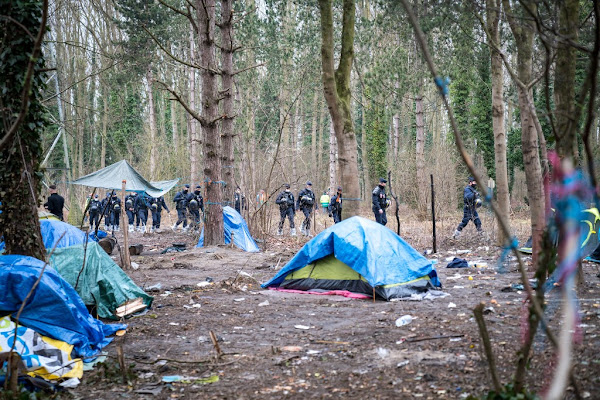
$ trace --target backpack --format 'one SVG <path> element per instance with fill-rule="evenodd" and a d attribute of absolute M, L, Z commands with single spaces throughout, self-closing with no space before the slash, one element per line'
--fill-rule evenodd
<path fill-rule="evenodd" d="M 197 211 L 199 208 L 198 201 L 195 199 L 193 199 L 189 201 L 188 205 L 190 209 L 190 210 Z"/>
<path fill-rule="evenodd" d="M 312 197 L 310 195 L 306 194 L 301 197 L 301 202 L 306 205 L 310 206 L 314 205 L 314 201 Z"/>
<path fill-rule="evenodd" d="M 125 205 L 126 203 L 126 208 L 129 209 L 129 208 L 133 208 L 133 201 L 131 199 L 127 199 L 129 200 L 126 200 Z"/>
<path fill-rule="evenodd" d="M 113 209 L 113 210 L 118 212 L 119 210 L 120 212 L 120 204 L 116 203 L 115 202 Z"/>
<path fill-rule="evenodd" d="M 96 201 L 92 201 L 90 208 L 90 211 L 93 212 L 97 212 L 99 207 L 99 203 Z"/>

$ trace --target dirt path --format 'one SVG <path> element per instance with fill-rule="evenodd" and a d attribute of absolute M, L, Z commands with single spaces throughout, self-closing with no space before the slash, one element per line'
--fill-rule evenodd
<path fill-rule="evenodd" d="M 170 232 L 160 235 L 134 236 L 132 241 L 146 244 L 144 255 L 132 258 L 140 267 L 129 275 L 145 289 L 159 283 L 162 289 L 152 292 L 155 297 L 153 308 L 144 315 L 129 319 L 127 333 L 110 345 L 108 362 L 85 374 L 81 385 L 67 396 L 84 399 L 144 398 L 165 399 L 364 398 L 394 399 L 401 398 L 452 399 L 483 395 L 491 386 L 471 309 L 480 301 L 491 307 L 486 317 L 502 381 L 509 382 L 520 339 L 523 292 L 501 290 L 519 282 L 515 262 L 508 262 L 504 274 L 497 273 L 496 260 L 500 252 L 484 238 L 469 237 L 453 242 L 442 242 L 440 247 L 448 250 L 428 257 L 438 260 L 437 269 L 448 297 L 434 300 L 386 302 L 347 299 L 343 297 L 293 294 L 261 289 L 259 285 L 274 275 L 306 240 L 286 238 L 269 242 L 270 251 L 250 254 L 228 247 L 194 248 L 181 253 L 158 254 L 172 242 L 187 242 L 189 249 L 195 242 L 194 238 Z M 582 316 L 583 342 L 576 347 L 576 373 L 581 390 L 590 398 L 600 398 L 599 353 L 600 283 L 597 264 L 585 263 L 585 282 L 578 287 Z M 547 341 L 540 337 L 536 342 L 536 355 L 527 374 L 527 383 L 538 391 L 548 382 L 553 354 Z M 117 345 L 122 346 L 131 373 L 129 386 L 122 383 L 115 356 Z M 444 268 L 455 255 L 487 266 L 458 270 Z M 548 307 L 556 314 L 560 301 L 556 290 L 548 295 Z M 160 383 L 164 376 L 188 376 L 187 382 Z M 407 314 L 414 318 L 410 324 L 397 328 L 395 320 Z M 215 334 L 222 354 L 219 358 L 210 337 L 211 331 Z M 456 254 L 456 250 L 469 250 L 464 254 Z"/>

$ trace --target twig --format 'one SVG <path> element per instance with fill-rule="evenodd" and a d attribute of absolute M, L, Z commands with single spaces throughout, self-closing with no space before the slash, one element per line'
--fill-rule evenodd
<path fill-rule="evenodd" d="M 223 353 L 218 343 L 217 337 L 216 336 L 213 331 L 209 331 L 209 334 L 213 345 L 217 354 L 216 355 L 216 360 L 220 359 Z"/>
<path fill-rule="evenodd" d="M 493 352 L 490 341 L 489 334 L 487 330 L 483 316 L 484 303 L 480 303 L 475 307 L 473 311 L 476 321 L 478 325 L 480 336 L 482 340 L 488 363 L 489 366 L 493 384 L 496 393 L 501 393 L 502 389 L 498 376 L 494 357 Z"/>
<path fill-rule="evenodd" d="M 408 339 L 404 341 L 410 343 L 411 343 L 424 341 L 442 339 L 451 338 L 460 338 L 466 336 L 463 334 L 458 334 L 454 335 L 441 335 L 428 337 L 420 338 Z"/>

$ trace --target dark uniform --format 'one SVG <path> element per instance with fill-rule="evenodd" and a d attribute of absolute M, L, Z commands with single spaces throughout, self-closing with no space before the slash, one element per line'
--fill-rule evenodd
<path fill-rule="evenodd" d="M 183 229 L 187 231 L 187 198 L 189 190 L 189 185 L 185 185 L 184 189 L 176 193 L 175 197 L 173 199 L 174 204 L 175 202 L 178 219 L 174 226 L 171 228 L 174 230 L 183 222 Z"/>
<path fill-rule="evenodd" d="M 166 204 L 163 196 L 159 196 L 161 197 L 151 199 L 152 223 L 153 224 L 152 229 L 159 229 L 161 224 L 161 219 L 162 209 L 165 208 L 168 214 L 170 212 Z"/>
<path fill-rule="evenodd" d="M 138 195 L 134 204 L 134 208 L 136 209 L 140 224 L 139 231 L 144 231 L 147 223 L 148 217 L 148 209 L 150 206 L 149 197 L 144 193 L 140 193 L 142 194 Z"/>
<path fill-rule="evenodd" d="M 286 190 L 280 193 L 276 200 L 276 204 L 278 204 L 280 208 L 280 220 L 278 228 L 278 235 L 283 235 L 283 227 L 286 217 L 288 217 L 290 222 L 291 234 L 294 237 L 296 233 L 295 230 L 294 215 L 295 217 L 294 207 L 295 201 L 294 196 L 289 189 L 290 185 L 286 183 Z"/>
<path fill-rule="evenodd" d="M 377 222 L 385 226 L 387 223 L 386 209 L 388 205 L 387 199 L 385 191 L 385 183 L 387 183 L 386 179 L 380 178 L 380 184 L 373 190 L 372 195 L 372 210 L 374 213 L 375 218 Z"/>
<path fill-rule="evenodd" d="M 301 232 L 306 236 L 310 235 L 311 221 L 311 216 L 312 212 L 316 205 L 316 199 L 314 193 L 311 189 L 312 183 L 309 181 L 306 188 L 299 192 L 296 207 L 296 209 L 301 209 L 305 217 L 305 219 L 301 226 Z"/>
<path fill-rule="evenodd" d="M 464 205 L 463 210 L 463 218 L 461 222 L 458 226 L 453 236 L 457 237 L 465 226 L 472 220 L 475 225 L 478 232 L 482 232 L 481 224 L 476 207 L 476 202 L 479 197 L 479 193 L 475 190 L 476 183 L 473 177 L 469 177 L 469 185 L 465 187 L 463 194 Z"/>
<path fill-rule="evenodd" d="M 137 193 L 136 192 L 132 192 L 131 194 L 126 196 L 124 200 L 125 200 L 125 208 L 128 219 L 129 229 L 130 232 L 132 232 L 134 228 L 134 223 L 136 218 L 135 201 L 137 197 Z"/>
<path fill-rule="evenodd" d="M 234 207 L 237 212 L 241 214 L 241 210 L 245 210 L 247 209 L 246 200 L 245 196 L 240 192 L 239 193 L 239 188 L 237 189 L 234 195 Z"/>
<path fill-rule="evenodd" d="M 120 227 L 121 202 L 121 201 L 115 193 L 111 199 L 110 208 L 110 224 L 113 230 L 119 231 Z"/>
<path fill-rule="evenodd" d="M 55 215 L 63 222 L 63 216 L 64 198 L 56 193 L 52 193 L 48 198 L 47 202 L 43 205 L 47 208 L 49 212 Z"/>
<path fill-rule="evenodd" d="M 342 196 L 342 188 L 338 186 L 337 193 L 331 197 L 329 206 L 328 208 L 329 212 L 329 216 L 333 218 L 335 224 L 341 222 L 342 210 L 342 205 L 343 201 Z"/>
<path fill-rule="evenodd" d="M 111 192 L 107 192 L 105 197 L 101 202 L 101 217 L 104 221 L 104 225 L 106 230 L 109 230 L 110 228 L 111 223 L 110 218 L 110 206 Z"/>
<path fill-rule="evenodd" d="M 101 203 L 99 200 L 98 195 L 97 195 L 90 201 L 88 211 L 89 209 L 89 217 L 90 229 L 95 230 L 93 229 L 98 228 L 99 220 L 101 209 Z"/>
<path fill-rule="evenodd" d="M 195 191 L 193 193 L 189 193 L 186 198 L 187 202 L 188 209 L 191 215 L 190 225 L 193 226 L 193 229 L 197 229 L 200 223 L 200 210 L 204 211 L 203 198 L 201 194 L 201 187 L 197 186 Z"/>

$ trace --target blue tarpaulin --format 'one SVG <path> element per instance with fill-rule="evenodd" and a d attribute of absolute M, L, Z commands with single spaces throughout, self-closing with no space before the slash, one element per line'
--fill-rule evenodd
<path fill-rule="evenodd" d="M 263 288 L 280 285 L 289 273 L 300 269 L 331 254 L 358 273 L 373 287 L 383 287 L 403 284 L 422 278 L 428 278 L 433 286 L 440 288 L 441 284 L 431 262 L 414 249 L 399 236 L 389 229 L 373 221 L 360 217 L 352 217 L 330 227 L 305 244 L 302 248 L 271 280 L 262 285 Z"/>
<path fill-rule="evenodd" d="M 248 252 L 259 252 L 260 250 L 258 246 L 252 237 L 248 229 L 248 226 L 243 218 L 236 210 L 229 206 L 225 206 L 223 209 L 224 225 L 224 233 L 225 243 L 228 244 L 231 242 L 231 236 L 233 232 L 234 244 L 241 249 Z M 203 229 L 198 243 L 196 247 L 203 247 L 204 239 L 204 229 Z"/>
<path fill-rule="evenodd" d="M 113 339 L 107 338 L 120 329 L 125 329 L 126 325 L 118 324 L 109 325 L 95 319 L 90 315 L 80 297 L 70 285 L 51 267 L 48 265 L 35 291 L 28 301 L 19 319 L 19 323 L 49 337 L 74 345 L 75 357 L 92 357 Z M 14 255 L 0 256 L 0 314 L 9 314 L 16 313 L 32 287 L 38 278 L 45 263 L 33 257 Z"/>

